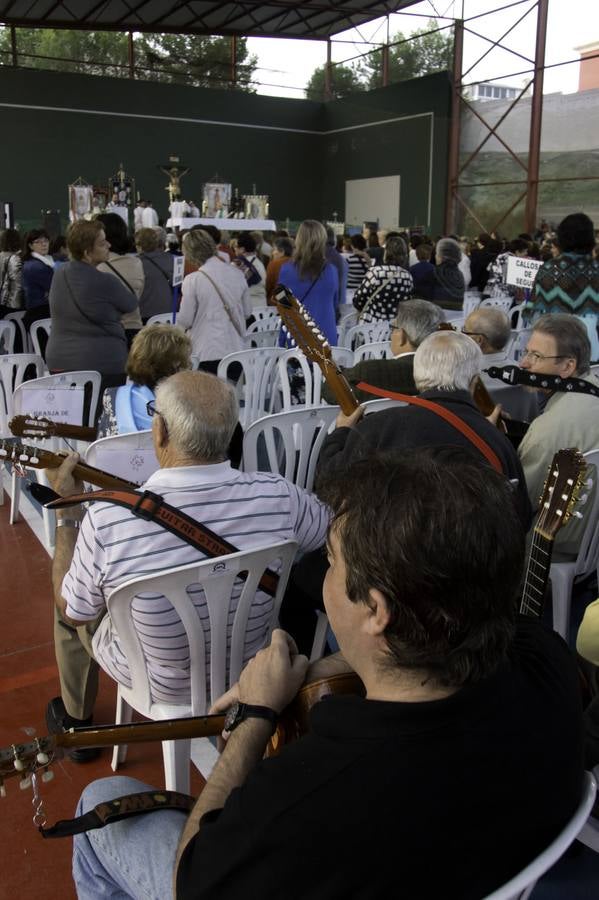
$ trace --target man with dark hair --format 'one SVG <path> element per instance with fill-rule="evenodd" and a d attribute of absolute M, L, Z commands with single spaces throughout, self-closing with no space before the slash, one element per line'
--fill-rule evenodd
<path fill-rule="evenodd" d="M 97 882 L 125 897 L 142 882 L 146 896 L 170 897 L 173 868 L 176 900 L 249 896 L 318 898 L 403 896 L 423 900 L 479 900 L 511 878 L 555 838 L 579 804 L 583 776 L 579 695 L 576 671 L 565 644 L 537 621 L 516 618 L 525 540 L 504 480 L 471 458 L 446 449 L 364 460 L 329 482 L 325 496 L 334 516 L 327 540 L 331 566 L 324 587 L 325 607 L 343 655 L 318 662 L 308 677 L 353 671 L 360 677 L 364 695 L 329 696 L 311 709 L 309 733 L 271 759 L 261 760 L 275 720 L 301 686 L 308 664 L 284 632 L 274 631 L 271 644 L 244 669 L 239 682 L 214 708 L 228 713 L 230 739 L 188 819 L 178 812 L 161 811 L 143 819 L 126 820 L 75 838 L 73 871 L 80 900 L 92 897 Z M 145 785 L 127 778 L 95 782 L 85 790 L 79 811 Z"/>
<path fill-rule="evenodd" d="M 546 399 L 542 413 L 532 422 L 519 446 L 518 451 L 525 475 L 532 507 L 537 508 L 549 465 L 556 451 L 561 448 L 576 447 L 583 453 L 599 447 L 599 398 L 583 393 L 544 391 Z M 522 368 L 539 375 L 551 375 L 563 378 L 577 377 L 589 382 L 599 389 L 599 379 L 590 371 L 590 343 L 585 328 L 577 317 L 566 314 L 544 315 L 536 321 L 520 364 Z M 570 556 L 576 555 L 585 526 L 585 520 L 573 519 L 567 528 L 559 532 L 555 541 L 555 550 Z"/>

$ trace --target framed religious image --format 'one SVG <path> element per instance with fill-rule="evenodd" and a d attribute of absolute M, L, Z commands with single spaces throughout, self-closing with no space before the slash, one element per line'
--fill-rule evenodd
<path fill-rule="evenodd" d="M 119 206 L 132 208 L 135 194 L 135 183 L 133 178 L 126 173 L 121 163 L 116 173 L 109 178 L 108 187 L 108 201 L 115 206 Z"/>
<path fill-rule="evenodd" d="M 213 183 L 205 183 L 203 191 L 202 215 L 207 218 L 223 218 L 228 216 L 231 203 L 232 188 L 231 184 L 211 182 Z"/>
<path fill-rule="evenodd" d="M 268 195 L 258 195 L 253 194 L 245 196 L 245 219 L 264 219 L 268 218 Z"/>
<path fill-rule="evenodd" d="M 72 223 L 91 215 L 92 211 L 93 197 L 93 189 L 91 185 L 85 183 L 78 179 L 79 181 L 68 186 L 69 196 L 69 218 Z"/>
<path fill-rule="evenodd" d="M 97 215 L 105 212 L 108 201 L 108 192 L 106 188 L 94 186 L 93 188 L 92 207 L 92 214 Z"/>

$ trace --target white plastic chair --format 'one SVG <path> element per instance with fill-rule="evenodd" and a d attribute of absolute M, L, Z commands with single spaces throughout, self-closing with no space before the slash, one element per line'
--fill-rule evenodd
<path fill-rule="evenodd" d="M 52 321 L 51 318 L 36 320 L 30 325 L 30 338 L 34 353 L 43 358 L 45 363 L 45 352 L 42 354 L 39 335 L 40 332 L 45 333 L 48 338 L 51 332 Z"/>
<path fill-rule="evenodd" d="M 279 408 L 283 411 L 300 408 L 304 406 L 310 407 L 319 405 L 321 401 L 322 375 L 319 367 L 311 364 L 303 353 L 299 349 L 295 348 L 285 351 L 278 359 L 276 365 L 276 375 L 272 389 L 274 400 L 270 409 Z M 295 372 L 294 376 L 303 379 L 305 395 L 302 403 L 293 403 L 290 376 L 291 372 Z"/>
<path fill-rule="evenodd" d="M 599 564 L 599 485 L 597 484 L 599 468 L 599 449 L 595 449 L 584 454 L 586 465 L 595 465 L 595 472 L 590 475 L 594 483 L 594 492 L 589 501 L 582 507 L 585 523 L 577 557 L 574 561 L 555 562 L 550 565 L 550 576 L 552 591 L 553 628 L 567 641 L 569 636 L 569 631 L 572 589 L 575 582 L 596 570 Z"/>
<path fill-rule="evenodd" d="M 119 643 L 128 662 L 132 687 L 118 686 L 115 723 L 130 723 L 133 709 L 152 720 L 204 715 L 214 701 L 238 680 L 244 661 L 245 638 L 249 616 L 260 578 L 267 567 L 277 567 L 279 579 L 268 627 L 269 634 L 277 623 L 279 609 L 297 547 L 297 542 L 288 541 L 182 566 L 156 574 L 133 579 L 119 586 L 107 599 L 107 609 L 119 637 Z M 133 622 L 131 607 L 133 598 L 145 591 L 165 596 L 176 612 L 184 628 L 189 646 L 191 704 L 152 703 L 148 671 L 139 636 Z M 163 754 L 166 789 L 189 793 L 189 762 L 193 747 L 191 740 L 163 741 Z M 206 649 L 204 631 L 198 612 L 187 591 L 188 586 L 200 584 L 203 589 L 209 618 L 210 642 L 209 684 L 207 680 Z M 217 758 L 216 749 L 203 738 L 202 771 L 206 776 Z M 238 593 L 237 575 L 241 572 L 247 572 L 233 616 L 232 630 L 228 625 L 233 595 Z M 112 759 L 113 771 L 126 758 L 127 746 L 115 747 Z M 227 653 L 228 636 L 231 650 Z"/>
<path fill-rule="evenodd" d="M 472 290 L 466 290 L 464 296 L 462 311 L 465 320 L 469 316 L 471 312 L 478 308 L 481 302 L 481 295 L 480 291 L 474 289 Z"/>
<path fill-rule="evenodd" d="M 403 401 L 385 398 L 369 400 L 362 404 L 365 408 L 364 415 L 368 415 L 373 413 L 392 408 L 408 406 L 408 404 Z"/>
<path fill-rule="evenodd" d="M 508 314 L 512 308 L 513 302 L 513 298 L 510 294 L 499 293 L 494 296 L 488 297 L 481 301 L 480 308 L 491 307 L 497 308 Z"/>
<path fill-rule="evenodd" d="M 20 333 L 22 350 L 20 352 L 26 353 L 30 351 L 30 346 L 26 329 L 23 321 L 26 314 L 26 310 L 15 310 L 6 314 L 3 321 L 10 321 L 14 323 L 16 330 Z"/>
<path fill-rule="evenodd" d="M 258 319 L 249 326 L 245 335 L 248 348 L 252 346 L 257 347 L 276 347 L 281 325 L 280 317 L 276 316 L 270 316 Z"/>
<path fill-rule="evenodd" d="M 521 303 L 511 307 L 509 311 L 509 315 L 513 325 L 513 329 L 520 331 L 524 327 L 524 323 L 522 313 L 526 305 L 525 303 Z M 514 320 L 514 315 L 516 317 Z"/>
<path fill-rule="evenodd" d="M 152 316 L 146 322 L 144 327 L 154 324 L 173 324 L 173 312 L 168 313 L 163 313 Z"/>
<path fill-rule="evenodd" d="M 386 320 L 380 320 L 373 322 L 367 322 L 359 323 L 349 328 L 344 335 L 342 345 L 355 351 L 362 344 L 384 341 L 389 340 L 390 330 L 390 321 Z"/>
<path fill-rule="evenodd" d="M 25 354 L 0 354 L 0 437 L 12 437 L 11 433 L 8 428 L 8 422 L 14 414 L 13 395 L 17 387 L 22 383 L 29 365 L 35 367 L 36 378 L 41 376 L 44 370 L 44 361 L 39 355 L 23 353 Z"/>
<path fill-rule="evenodd" d="M 526 900 L 531 894 L 537 882 L 562 856 L 568 848 L 578 836 L 583 828 L 591 810 L 596 796 L 596 783 L 592 773 L 586 772 L 584 777 L 582 797 L 579 806 L 569 822 L 555 840 L 534 860 L 512 879 L 492 893 L 486 896 L 483 900 Z"/>
<path fill-rule="evenodd" d="M 391 341 L 380 341 L 361 345 L 355 349 L 353 363 L 355 365 L 364 360 L 373 359 L 387 359 L 392 356 Z"/>
<path fill-rule="evenodd" d="M 0 320 L 0 346 L 3 354 L 14 354 L 14 348 L 16 328 L 15 322 L 5 319 Z"/>
<path fill-rule="evenodd" d="M 523 328 L 512 330 L 509 344 L 506 349 L 513 360 L 519 361 L 522 357 L 526 349 L 527 344 L 532 332 L 532 328 Z"/>
<path fill-rule="evenodd" d="M 332 429 L 340 407 L 323 405 L 310 408 L 296 407 L 290 410 L 263 417 L 252 424 L 244 434 L 243 445 L 243 471 L 267 471 L 281 474 L 289 481 L 309 491 L 312 489 L 318 457 L 323 443 L 327 435 Z"/>
<path fill-rule="evenodd" d="M 599 852 L 599 819 L 590 815 L 577 838 L 580 842 L 594 851 Z M 599 781 L 599 764 L 593 768 L 593 776 L 596 782 Z"/>
<path fill-rule="evenodd" d="M 358 312 L 352 304 L 344 304 L 339 307 L 340 311 L 340 317 L 337 326 L 337 342 L 338 346 L 346 346 L 345 341 L 345 335 L 349 329 L 357 324 L 358 316 Z"/>
<path fill-rule="evenodd" d="M 256 306 L 252 308 L 252 314 L 256 320 L 260 320 L 272 318 L 278 318 L 279 314 L 276 306 L 265 305 L 267 306 Z"/>
<path fill-rule="evenodd" d="M 270 393 L 277 360 L 285 351 L 284 348 L 271 347 L 238 351 L 227 355 L 220 361 L 217 372 L 218 377 L 227 380 L 230 366 L 234 363 L 238 363 L 242 369 L 242 373 L 236 384 L 236 389 L 240 407 L 240 415 L 239 420 L 244 431 L 254 421 L 267 413 L 270 407 Z"/>
<path fill-rule="evenodd" d="M 27 404 L 27 391 L 43 389 L 48 391 L 75 388 L 87 388 L 89 404 L 87 417 L 84 403 L 82 420 L 71 423 L 93 427 L 101 383 L 101 375 L 98 371 L 90 370 L 88 371 L 77 371 L 43 376 L 20 384 L 15 390 L 13 396 L 13 414 L 27 413 L 31 411 Z M 13 471 L 10 525 L 18 520 L 21 489 L 21 479 Z M 54 512 L 41 508 L 46 537 L 47 547 L 54 546 Z M 44 448 L 54 451 L 63 446 L 61 439 L 51 438 L 40 443 Z M 48 484 L 43 471 L 34 471 L 39 483 Z M 38 441 L 30 441 L 35 445 Z"/>
<path fill-rule="evenodd" d="M 85 451 L 85 461 L 90 465 L 105 470 L 118 477 L 141 484 L 145 482 L 160 466 L 155 454 L 151 429 L 109 436 L 100 439 L 90 444 Z"/>

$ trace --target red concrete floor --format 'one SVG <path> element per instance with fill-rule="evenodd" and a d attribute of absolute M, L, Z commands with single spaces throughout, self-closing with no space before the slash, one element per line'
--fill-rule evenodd
<path fill-rule="evenodd" d="M 9 497 L 0 509 L 0 602 L 2 610 L 0 636 L 0 748 L 45 734 L 45 708 L 48 700 L 59 694 L 59 682 L 54 656 L 52 631 L 51 560 L 24 520 L 11 527 L 8 523 Z M 7 797 L 0 800 L 0 844 L 2 851 L 0 899 L 39 900 L 40 896 L 70 900 L 76 896 L 71 878 L 71 838 L 44 840 L 32 823 L 32 788 L 21 791 L 17 777 L 5 782 Z M 40 786 L 48 822 L 72 817 L 79 796 L 84 786 L 94 779 L 111 775 L 110 752 L 107 748 L 96 761 L 86 764 L 76 764 L 66 758 L 54 765 L 54 780 Z M 161 745 L 157 743 L 130 746 L 126 762 L 118 771 L 157 786 L 164 785 Z M 113 723 L 116 698 L 115 684 L 102 673 L 95 719 L 97 723 Z M 203 782 L 194 769 L 191 788 L 197 794 Z"/>

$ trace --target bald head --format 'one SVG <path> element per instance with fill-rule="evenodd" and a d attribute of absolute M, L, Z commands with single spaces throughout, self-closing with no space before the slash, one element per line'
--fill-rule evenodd
<path fill-rule="evenodd" d="M 479 344 L 482 352 L 486 354 L 499 352 L 505 348 L 511 335 L 511 325 L 508 316 L 501 310 L 495 307 L 484 307 L 474 310 L 467 318 L 464 325 L 464 331 L 471 334 L 472 338 Z"/>
<path fill-rule="evenodd" d="M 226 459 L 228 447 L 238 419 L 238 407 L 233 389 L 224 381 L 209 373 L 190 371 L 185 371 L 174 374 L 160 383 L 156 389 L 156 407 L 164 422 L 170 443 L 180 458 L 194 459 L 199 463 L 216 463 Z"/>

